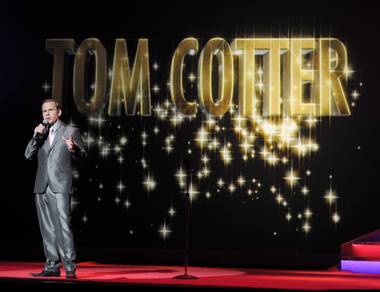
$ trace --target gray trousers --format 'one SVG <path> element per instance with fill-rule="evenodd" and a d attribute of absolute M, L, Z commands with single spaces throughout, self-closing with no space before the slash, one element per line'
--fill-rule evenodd
<path fill-rule="evenodd" d="M 74 261 L 76 257 L 73 236 L 70 224 L 70 202 L 71 198 L 70 194 L 53 193 L 48 185 L 44 193 L 38 194 L 35 195 L 35 199 L 39 224 L 40 229 L 43 241 L 44 252 L 46 257 L 45 270 L 54 271 L 59 270 L 60 264 L 63 264 L 65 271 L 74 271 L 76 268 Z"/>

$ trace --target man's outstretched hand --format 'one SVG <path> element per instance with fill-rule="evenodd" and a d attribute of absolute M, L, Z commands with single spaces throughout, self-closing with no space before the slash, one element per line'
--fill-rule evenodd
<path fill-rule="evenodd" d="M 78 146 L 76 145 L 72 136 L 71 134 L 69 138 L 62 137 L 62 138 L 65 142 L 69 151 L 72 152 L 74 152 L 76 147 Z"/>

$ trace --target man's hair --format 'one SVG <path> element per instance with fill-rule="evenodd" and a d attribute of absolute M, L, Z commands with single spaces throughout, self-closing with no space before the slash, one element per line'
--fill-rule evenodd
<path fill-rule="evenodd" d="M 54 99 L 44 99 L 41 106 L 46 103 L 53 102 L 54 102 L 58 110 L 61 110 L 62 109 L 60 103 Z"/>

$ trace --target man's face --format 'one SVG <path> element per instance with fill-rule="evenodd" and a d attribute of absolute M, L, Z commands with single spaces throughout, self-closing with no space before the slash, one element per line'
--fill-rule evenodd
<path fill-rule="evenodd" d="M 55 123 L 59 118 L 61 114 L 61 110 L 58 110 L 57 106 L 56 106 L 55 102 L 47 102 L 42 105 L 42 111 L 43 119 L 49 121 L 47 122 L 51 125 Z"/>

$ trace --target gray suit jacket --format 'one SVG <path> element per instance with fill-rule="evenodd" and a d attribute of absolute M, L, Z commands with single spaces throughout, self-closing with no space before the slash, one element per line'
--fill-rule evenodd
<path fill-rule="evenodd" d="M 78 159 L 85 157 L 86 153 L 79 130 L 60 121 L 60 124 L 51 146 L 50 145 L 47 138 L 47 134 L 42 138 L 33 137 L 28 144 L 25 151 L 25 157 L 31 160 L 37 155 L 38 163 L 38 167 L 35 182 L 34 193 L 42 193 L 45 191 L 48 184 L 53 192 L 71 194 L 72 192 L 72 161 Z M 68 138 L 71 134 L 77 146 L 74 152 L 69 151 L 65 142 L 62 137 Z"/>

